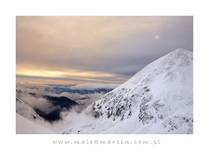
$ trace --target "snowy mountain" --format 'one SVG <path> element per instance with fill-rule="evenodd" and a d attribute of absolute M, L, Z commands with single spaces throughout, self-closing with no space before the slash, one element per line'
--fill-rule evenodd
<path fill-rule="evenodd" d="M 17 84 L 16 89 L 16 117 L 21 116 L 25 119 L 17 119 L 17 133 L 25 133 L 24 128 L 28 129 L 26 133 L 30 133 L 30 127 L 31 129 L 31 133 L 41 133 L 46 128 L 56 133 L 60 133 L 60 131 L 66 128 L 71 117 L 66 119 L 67 114 L 72 114 L 71 111 L 75 111 L 75 117 L 80 112 L 85 109 L 96 100 L 97 100 L 106 93 L 110 91 L 118 85 L 114 84 L 96 83 L 91 83 L 85 82 L 87 83 L 82 83 L 74 85 L 58 85 L 50 84 L 52 85 L 38 84 Z M 29 124 L 33 124 L 39 126 L 38 128 L 34 128 Z M 43 129 L 38 132 L 39 127 L 43 127 Z M 66 120 L 66 125 L 63 126 L 63 122 L 65 123 Z"/>
<path fill-rule="evenodd" d="M 31 120 L 36 119 L 43 120 L 34 110 L 31 106 L 22 100 L 20 98 L 16 97 L 16 113 L 22 116 Z"/>
<path fill-rule="evenodd" d="M 116 85 L 112 84 L 84 83 L 86 84 L 68 85 L 41 85 L 25 84 L 17 85 L 16 90 L 16 112 L 20 115 L 28 119 L 33 121 L 35 119 L 44 120 L 49 122 L 53 122 L 57 121 L 62 120 L 61 113 L 65 111 L 70 111 L 70 109 L 76 107 L 77 111 L 81 111 L 91 104 L 101 96 L 108 92 L 112 90 Z"/>
<path fill-rule="evenodd" d="M 63 133 L 189 133 L 189 134 L 193 133 L 193 55 L 191 51 L 182 49 L 178 49 L 158 59 L 145 67 L 126 82 L 112 91 L 106 94 L 90 106 L 81 114 L 71 119 L 71 123 L 68 128 L 63 131 Z M 90 113 L 93 117 L 89 117 Z"/>
<path fill-rule="evenodd" d="M 54 132 L 49 129 L 45 127 L 42 126 L 44 125 L 39 125 L 39 124 L 32 122 L 34 121 L 29 120 L 22 116 L 17 113 L 16 114 L 16 133 L 27 134 L 47 134 L 52 133 Z"/>

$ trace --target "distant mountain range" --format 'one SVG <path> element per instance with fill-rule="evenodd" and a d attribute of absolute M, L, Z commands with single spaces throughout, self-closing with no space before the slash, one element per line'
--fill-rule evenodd
<path fill-rule="evenodd" d="M 112 88 L 102 88 L 86 89 L 77 89 L 69 87 L 63 86 L 49 86 L 51 87 L 47 87 L 46 86 L 45 91 L 54 93 L 59 94 L 66 92 L 71 93 L 87 94 L 98 93 L 106 93 L 111 91 L 112 90 L 114 89 Z"/>

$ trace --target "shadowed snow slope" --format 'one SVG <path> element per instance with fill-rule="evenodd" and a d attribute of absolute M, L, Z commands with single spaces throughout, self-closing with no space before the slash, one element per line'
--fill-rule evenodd
<path fill-rule="evenodd" d="M 16 113 L 16 123 L 17 121 L 16 128 L 16 133 L 19 134 L 19 133 L 22 134 L 41 134 L 45 133 L 50 134 L 48 133 L 53 133 L 52 131 L 47 128 L 33 122 L 27 119 Z"/>
<path fill-rule="evenodd" d="M 66 133 L 189 133 L 193 133 L 193 53 L 190 51 L 182 49 L 178 49 L 160 58 L 148 65 L 136 74 L 129 80 L 112 91 L 106 94 L 89 107 L 84 114 L 90 113 L 94 115 L 88 122 L 79 120 L 79 115 L 73 122 L 76 122 L 63 132 Z"/>

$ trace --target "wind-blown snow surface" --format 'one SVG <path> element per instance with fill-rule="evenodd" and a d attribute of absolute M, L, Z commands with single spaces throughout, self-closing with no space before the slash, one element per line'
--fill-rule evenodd
<path fill-rule="evenodd" d="M 112 91 L 108 93 L 88 107 L 86 111 L 70 119 L 68 129 L 64 130 L 63 133 L 189 133 L 193 133 L 193 55 L 190 51 L 182 49 L 178 49 L 156 60 L 134 75 L 131 79 Z M 93 115 L 93 117 L 89 117 L 89 115 Z"/>

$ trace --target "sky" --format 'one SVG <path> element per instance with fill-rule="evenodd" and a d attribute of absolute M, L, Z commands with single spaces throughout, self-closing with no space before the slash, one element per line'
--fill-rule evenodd
<path fill-rule="evenodd" d="M 152 17 L 144 17 L 140 16 L 128 17 L 103 17 L 99 17 L 57 16 L 18 16 L 16 19 L 16 72 L 17 80 L 26 81 L 39 80 L 40 83 L 47 81 L 50 83 L 93 82 L 122 83 L 128 79 L 145 66 L 156 59 L 178 48 L 183 48 L 193 51 L 193 17 L 188 16 L 174 17 L 176 16 Z"/>

